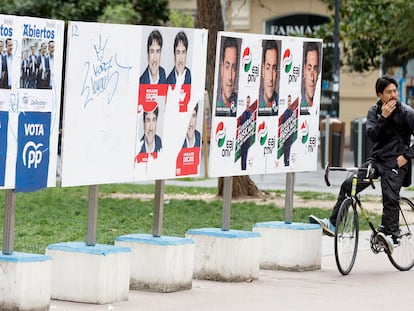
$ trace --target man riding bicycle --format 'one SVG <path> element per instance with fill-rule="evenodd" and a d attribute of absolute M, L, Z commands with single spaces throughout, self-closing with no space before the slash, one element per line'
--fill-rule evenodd
<path fill-rule="evenodd" d="M 369 178 L 376 178 L 381 177 L 381 186 L 383 206 L 383 211 L 381 225 L 379 229 L 378 238 L 382 240 L 391 255 L 394 246 L 398 245 L 399 231 L 399 208 L 400 190 L 402 186 L 406 187 L 411 184 L 411 160 L 414 156 L 414 145 L 410 145 L 411 137 L 414 133 L 414 110 L 409 106 L 398 102 L 398 85 L 395 79 L 384 75 L 376 81 L 375 90 L 379 100 L 368 110 L 366 126 L 366 133 L 373 143 L 370 158 L 361 166 L 366 168 L 371 163 L 374 170 Z M 338 212 L 342 202 L 351 191 L 352 175 L 342 183 L 337 201 L 329 218 L 321 219 L 313 215 L 309 217 L 310 223 L 317 223 L 321 225 L 325 234 L 335 236 L 335 225 Z M 360 180 L 357 185 L 357 194 L 368 187 L 371 182 Z M 366 178 L 366 171 L 360 170 L 357 178 Z"/>

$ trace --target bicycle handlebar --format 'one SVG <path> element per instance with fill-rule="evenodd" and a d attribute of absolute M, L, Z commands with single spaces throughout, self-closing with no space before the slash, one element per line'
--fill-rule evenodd
<path fill-rule="evenodd" d="M 373 182 L 373 178 L 368 178 L 372 175 L 373 171 L 372 163 L 369 163 L 368 167 L 366 168 L 352 167 L 330 167 L 329 164 L 326 165 L 325 170 L 324 179 L 327 186 L 329 187 L 331 184 L 329 180 L 329 172 L 332 171 L 346 171 L 356 173 L 359 171 L 366 171 L 366 176 L 365 178 L 369 179 L 371 185 L 374 190 L 375 186 Z"/>

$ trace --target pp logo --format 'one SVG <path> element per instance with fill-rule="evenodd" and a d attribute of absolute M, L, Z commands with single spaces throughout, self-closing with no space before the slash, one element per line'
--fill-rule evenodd
<path fill-rule="evenodd" d="M 242 61 L 243 67 L 245 72 L 248 72 L 250 69 L 252 61 L 252 56 L 249 47 L 246 47 L 243 52 Z"/>
<path fill-rule="evenodd" d="M 217 125 L 216 130 L 216 141 L 219 148 L 223 147 L 226 137 L 226 132 L 224 124 L 224 122 L 221 122 Z"/>
<path fill-rule="evenodd" d="M 33 142 L 31 141 L 26 144 L 23 149 L 22 156 L 23 161 L 23 165 L 29 169 L 33 167 L 36 168 L 41 163 L 42 159 L 42 152 L 43 151 L 39 150 L 43 145 L 42 143 L 37 144 L 37 145 Z"/>
<path fill-rule="evenodd" d="M 285 73 L 289 73 L 292 67 L 292 55 L 290 49 L 286 49 L 283 56 L 283 65 L 285 72 Z"/>
<path fill-rule="evenodd" d="M 266 142 L 268 134 L 267 129 L 266 123 L 264 122 L 262 122 L 258 127 L 258 134 L 260 145 L 262 145 L 263 146 Z"/>

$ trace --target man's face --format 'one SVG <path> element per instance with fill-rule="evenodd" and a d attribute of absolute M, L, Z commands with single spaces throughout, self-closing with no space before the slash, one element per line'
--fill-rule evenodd
<path fill-rule="evenodd" d="M 291 98 L 290 94 L 287 98 L 287 103 L 289 108 L 290 107 L 292 103 L 291 102 Z"/>
<path fill-rule="evenodd" d="M 304 70 L 304 79 L 306 96 L 307 100 L 312 102 L 315 93 L 317 81 L 318 80 L 319 64 L 318 54 L 317 51 L 309 51 L 306 56 L 306 58 Z"/>
<path fill-rule="evenodd" d="M 184 71 L 186 65 L 186 61 L 187 51 L 182 41 L 179 41 L 177 47 L 176 47 L 174 52 L 175 58 L 175 68 L 178 74 L 182 74 Z"/>
<path fill-rule="evenodd" d="M 262 72 L 263 81 L 263 85 L 265 100 L 269 101 L 272 99 L 275 88 L 277 76 L 277 53 L 275 49 L 268 49 L 265 54 L 265 61 L 263 65 Z"/>
<path fill-rule="evenodd" d="M 155 135 L 156 134 L 157 118 L 156 114 L 154 112 L 150 112 L 146 114 L 144 121 L 144 131 L 146 143 L 150 145 L 154 143 Z"/>
<path fill-rule="evenodd" d="M 44 55 L 46 54 L 46 44 L 42 44 L 41 47 L 41 54 Z"/>
<path fill-rule="evenodd" d="M 54 42 L 50 42 L 49 45 L 49 52 L 50 56 L 53 56 L 54 55 L 54 51 L 55 47 Z"/>
<path fill-rule="evenodd" d="M 197 114 L 195 110 L 194 110 L 191 117 L 187 131 L 187 136 L 188 140 L 190 140 L 194 139 L 195 132 L 196 126 Z"/>
<path fill-rule="evenodd" d="M 4 47 L 4 44 L 1 40 L 0 42 L 0 55 L 3 51 Z"/>
<path fill-rule="evenodd" d="M 157 75 L 159 70 L 160 64 L 161 51 L 161 47 L 157 41 L 153 40 L 149 48 L 148 53 L 148 63 L 150 71 L 152 75 Z"/>
<path fill-rule="evenodd" d="M 222 97 L 226 102 L 230 98 L 234 88 L 236 76 L 237 64 L 237 49 L 234 47 L 228 47 L 225 51 L 221 70 L 222 88 Z"/>
<path fill-rule="evenodd" d="M 379 93 L 378 95 L 380 99 L 384 104 L 392 100 L 397 100 L 398 98 L 398 91 L 397 87 L 393 84 L 391 83 L 384 89 L 383 93 Z"/>
<path fill-rule="evenodd" d="M 12 40 L 8 40 L 7 43 L 6 48 L 8 56 L 9 55 L 13 54 L 12 53 L 13 47 L 13 42 Z"/>
<path fill-rule="evenodd" d="M 31 46 L 31 51 L 34 56 L 35 53 L 35 47 L 33 46 Z"/>
<path fill-rule="evenodd" d="M 246 100 L 246 110 L 248 110 L 250 106 L 250 97 L 247 97 Z"/>

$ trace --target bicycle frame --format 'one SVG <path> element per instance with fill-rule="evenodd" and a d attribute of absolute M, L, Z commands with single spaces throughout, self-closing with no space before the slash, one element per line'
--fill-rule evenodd
<path fill-rule="evenodd" d="M 357 252 L 359 231 L 358 208 L 371 229 L 372 233 L 370 238 L 371 250 L 376 254 L 384 251 L 394 267 L 401 271 L 409 271 L 414 265 L 414 241 L 410 227 L 404 214 L 414 212 L 414 204 L 410 199 L 400 197 L 399 212 L 400 219 L 399 224 L 400 233 L 397 239 L 393 240 L 394 245 L 391 249 L 383 232 L 375 228 L 367 211 L 364 207 L 357 192 L 357 187 L 360 182 L 370 184 L 374 189 L 372 165 L 370 165 L 366 168 L 360 168 L 354 167 L 350 168 L 338 167 L 331 167 L 327 166 L 325 169 L 325 182 L 330 187 L 329 176 L 329 170 L 340 171 L 350 171 L 353 173 L 351 182 L 352 182 L 350 194 L 346 196 L 339 209 L 336 221 L 335 238 L 335 257 L 338 269 L 343 275 L 349 274 L 354 264 Z M 367 172 L 366 176 L 361 178 L 361 169 Z"/>

